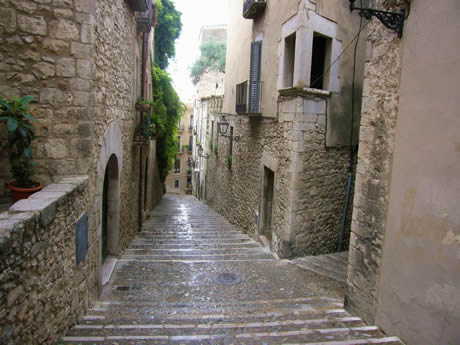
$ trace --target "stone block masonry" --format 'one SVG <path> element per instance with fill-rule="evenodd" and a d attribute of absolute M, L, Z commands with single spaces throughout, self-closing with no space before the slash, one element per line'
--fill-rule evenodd
<path fill-rule="evenodd" d="M 393 154 L 397 117 L 399 106 L 399 89 L 401 70 L 401 56 L 400 41 L 393 32 L 384 27 L 378 20 L 368 25 L 367 53 L 365 67 L 365 79 L 363 93 L 359 150 L 352 224 L 349 253 L 348 282 L 345 304 L 348 310 L 360 316 L 369 323 L 374 323 L 377 305 L 377 285 L 381 267 L 383 241 L 387 217 Z M 377 1 L 378 6 L 382 6 L 383 1 Z"/>
<path fill-rule="evenodd" d="M 89 165 L 82 162 L 88 158 L 87 142 L 92 139 L 92 129 L 78 132 L 70 129 L 85 125 L 92 127 L 91 121 L 95 112 L 94 83 L 96 75 L 94 56 L 96 0 L 82 0 L 27 0 L 19 1 L 5 0 L 0 2 L 0 97 L 32 95 L 35 99 L 31 107 L 31 113 L 38 118 L 37 140 L 33 142 L 32 149 L 39 173 L 36 179 L 45 184 L 51 183 L 54 175 L 73 174 L 89 174 Z M 8 168 L 0 170 L 0 195 L 8 194 L 4 186 L 10 179 Z M 0 140 L 6 140 L 6 133 L 1 133 Z M 76 144 L 71 139 L 84 141 Z M 3 152 L 1 159 L 6 161 L 6 156 Z"/>
<path fill-rule="evenodd" d="M 51 184 L 28 199 L 17 202 L 6 212 L 0 214 L 0 344 L 52 344 L 71 327 L 75 324 L 77 316 L 86 311 L 90 302 L 97 296 L 96 261 L 98 243 L 95 229 L 90 227 L 88 231 L 88 250 L 83 260 L 77 266 L 76 253 L 76 222 L 89 210 L 88 176 L 75 176 L 61 179 L 57 183 Z"/>
<path fill-rule="evenodd" d="M 208 162 L 206 177 L 206 199 L 209 204 L 241 229 L 255 238 L 263 234 L 271 239 L 271 249 L 283 258 L 330 253 L 336 251 L 346 195 L 350 158 L 350 147 L 326 147 L 326 119 L 324 102 L 308 95 L 282 97 L 279 107 L 278 118 L 233 116 L 226 115 L 234 127 L 234 135 L 241 136 L 241 142 L 233 143 L 232 164 L 230 169 L 226 164 L 230 142 L 229 137 L 218 137 L 218 154 L 212 154 Z M 270 230 L 265 227 L 264 190 L 264 168 L 271 170 L 274 174 Z M 351 218 L 351 213 L 346 226 L 344 249 L 348 243 Z M 218 110 L 213 114 L 218 118 Z"/>

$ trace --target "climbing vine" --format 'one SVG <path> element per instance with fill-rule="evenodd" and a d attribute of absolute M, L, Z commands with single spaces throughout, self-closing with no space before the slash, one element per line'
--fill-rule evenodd
<path fill-rule="evenodd" d="M 152 63 L 152 81 L 153 91 L 152 112 L 151 121 L 153 125 L 154 134 L 157 138 L 157 156 L 161 179 L 164 182 L 171 168 L 177 154 L 177 136 L 178 130 L 177 125 L 179 118 L 185 113 L 185 108 L 173 86 L 171 78 L 166 70 L 170 59 L 175 57 L 175 41 L 179 36 L 182 28 L 181 13 L 176 10 L 174 3 L 170 0 L 157 0 L 158 16 L 158 24 L 155 30 L 155 59 Z"/>

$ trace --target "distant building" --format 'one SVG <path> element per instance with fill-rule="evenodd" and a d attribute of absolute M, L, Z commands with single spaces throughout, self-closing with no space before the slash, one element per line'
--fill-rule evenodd
<path fill-rule="evenodd" d="M 193 126 L 193 105 L 187 105 L 184 116 L 179 119 L 178 128 L 178 134 L 177 155 L 174 163 L 165 181 L 167 193 L 179 194 L 181 195 L 185 194 L 189 189 L 191 194 L 192 186 L 192 167 L 189 160 L 192 156 L 193 147 L 194 147 L 192 130 Z"/>
<path fill-rule="evenodd" d="M 217 109 L 221 110 L 225 84 L 225 74 L 217 71 L 211 71 L 204 74 L 196 85 L 195 100 L 193 106 L 194 119 L 193 120 L 193 132 L 195 145 L 193 153 L 193 176 L 192 181 L 194 194 L 200 199 L 204 197 L 206 190 L 206 183 L 207 159 L 198 155 L 198 149 L 201 145 L 203 149 L 203 155 L 210 154 L 218 146 L 210 147 L 209 134 L 212 129 L 214 118 L 214 114 Z M 221 42 L 227 42 L 227 25 L 217 25 L 215 26 L 203 26 L 200 32 L 198 43 L 199 46 L 211 39 Z"/>
<path fill-rule="evenodd" d="M 230 1 L 228 11 L 227 59 L 223 103 L 220 108 L 207 105 L 202 96 L 198 132 L 198 137 L 210 159 L 201 158 L 200 177 L 197 195 L 247 233 L 269 245 L 280 257 L 287 258 L 309 254 L 318 254 L 336 251 L 342 231 L 344 249 L 349 237 L 351 212 L 342 226 L 343 212 L 346 203 L 349 172 L 355 162 L 352 156 L 352 146 L 358 139 L 361 97 L 359 91 L 352 102 L 352 86 L 361 90 L 365 47 L 361 44 L 358 48 L 356 62 L 353 58 L 353 48 L 341 54 L 346 45 L 354 39 L 359 26 L 359 17 L 351 14 L 346 2 L 290 1 L 244 1 Z M 229 124 L 225 135 L 219 135 L 219 122 L 225 117 Z M 356 77 L 353 85 L 353 66 L 356 67 Z"/>

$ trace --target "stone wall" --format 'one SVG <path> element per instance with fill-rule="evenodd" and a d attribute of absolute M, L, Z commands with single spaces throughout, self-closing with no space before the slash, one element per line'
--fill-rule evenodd
<path fill-rule="evenodd" d="M 365 66 L 365 78 L 363 94 L 359 149 L 353 210 L 352 231 L 350 241 L 347 290 L 345 302 L 347 309 L 370 323 L 375 321 L 377 286 L 381 268 L 382 248 L 387 216 L 395 132 L 399 103 L 399 90 L 401 70 L 401 59 L 400 40 L 394 32 L 384 27 L 379 21 L 375 20 L 368 25 L 367 55 Z M 380 6 L 384 1 L 377 1 Z"/>
<path fill-rule="evenodd" d="M 261 223 L 262 209 L 261 203 L 264 166 L 275 172 L 271 240 L 271 247 L 280 257 L 289 258 L 296 256 L 321 254 L 336 251 L 346 194 L 350 153 L 350 147 L 337 147 L 329 148 L 325 146 L 326 124 L 325 101 L 306 95 L 294 95 L 281 98 L 277 118 L 237 116 L 226 114 L 226 117 L 234 127 L 234 135 L 241 136 L 241 142 L 233 142 L 232 166 L 227 166 L 230 138 L 222 136 L 218 138 L 218 152 L 211 154 L 207 164 L 206 179 L 206 199 L 209 204 L 245 232 L 256 238 L 263 232 Z M 218 111 L 211 110 L 210 120 L 214 117 L 215 124 L 219 116 Z M 350 224 L 350 220 L 346 226 L 345 243 L 346 248 Z"/>
<path fill-rule="evenodd" d="M 38 138 L 33 142 L 32 149 L 40 174 L 36 179 L 45 184 L 52 182 L 52 176 L 88 172 L 92 138 L 95 99 L 93 89 L 94 71 L 94 30 L 93 1 L 88 1 L 52 0 L 33 0 L 15 1 L 5 0 L 0 2 L 0 79 L 0 97 L 31 95 L 36 97 L 30 111 L 39 120 L 36 134 Z M 8 164 L 2 164 L 0 175 L 0 194 L 6 194 L 4 186 L 10 179 Z M 0 159 L 6 162 L 6 152 L 2 152 Z"/>
<path fill-rule="evenodd" d="M 89 205 L 88 188 L 88 176 L 64 178 L 56 183 L 48 186 L 28 199 L 20 201 L 11 207 L 10 212 L 0 213 L 0 344 L 53 344 L 66 331 L 75 324 L 77 316 L 87 310 L 89 302 L 97 296 L 96 262 L 98 249 L 95 229 L 89 228 L 88 237 L 89 246 L 85 258 L 78 265 L 76 259 L 76 223 L 88 210 Z"/>
<path fill-rule="evenodd" d="M 93 141 L 91 153 L 93 167 L 98 164 L 101 142 L 111 124 L 115 124 L 120 127 L 121 137 L 109 136 L 107 139 L 113 142 L 113 146 L 119 146 L 123 157 L 118 157 L 120 169 L 120 203 L 119 226 L 122 230 L 119 235 L 119 250 L 127 247 L 137 231 L 139 167 L 140 161 L 144 163 L 148 152 L 148 148 L 143 149 L 142 160 L 139 154 L 139 147 L 133 145 L 132 140 L 135 128 L 135 115 L 134 106 L 136 99 L 140 96 L 141 50 L 141 40 L 136 31 L 136 24 L 132 11 L 124 0 L 98 1 L 95 13 L 94 41 L 95 47 L 95 76 L 94 87 L 96 98 L 95 103 L 94 134 L 97 139 Z M 91 171 L 92 186 L 90 193 L 96 197 L 99 176 L 104 176 L 105 166 L 101 166 L 102 171 L 97 174 L 95 170 Z M 100 200 L 93 198 L 94 204 L 92 208 L 96 228 L 101 227 Z"/>

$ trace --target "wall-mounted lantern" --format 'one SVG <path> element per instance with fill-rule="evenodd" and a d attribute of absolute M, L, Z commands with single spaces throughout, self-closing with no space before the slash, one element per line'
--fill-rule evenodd
<path fill-rule="evenodd" d="M 207 159 L 209 158 L 209 154 L 208 153 L 204 154 L 203 153 L 204 149 L 203 149 L 202 145 L 199 145 L 198 150 L 198 156 L 202 158 Z"/>
<path fill-rule="evenodd" d="M 222 137 L 223 136 L 232 138 L 235 142 L 239 142 L 240 140 L 240 136 L 226 135 L 228 134 L 226 134 L 230 125 L 228 121 L 226 119 L 224 114 L 218 123 L 218 127 L 219 133 Z"/>
<path fill-rule="evenodd" d="M 402 38 L 404 19 L 405 21 L 405 10 L 403 9 L 399 12 L 395 12 L 383 11 L 370 8 L 369 1 L 360 1 L 362 7 L 355 7 L 354 3 L 357 0 L 349 0 L 350 4 L 350 11 L 358 10 L 360 16 L 366 18 L 364 19 L 370 20 L 374 16 L 378 18 L 386 27 L 391 29 L 397 32 L 399 38 Z"/>
<path fill-rule="evenodd" d="M 190 168 L 195 168 L 195 164 L 196 164 L 195 160 L 191 157 L 190 156 L 187 160 L 187 166 Z"/>

